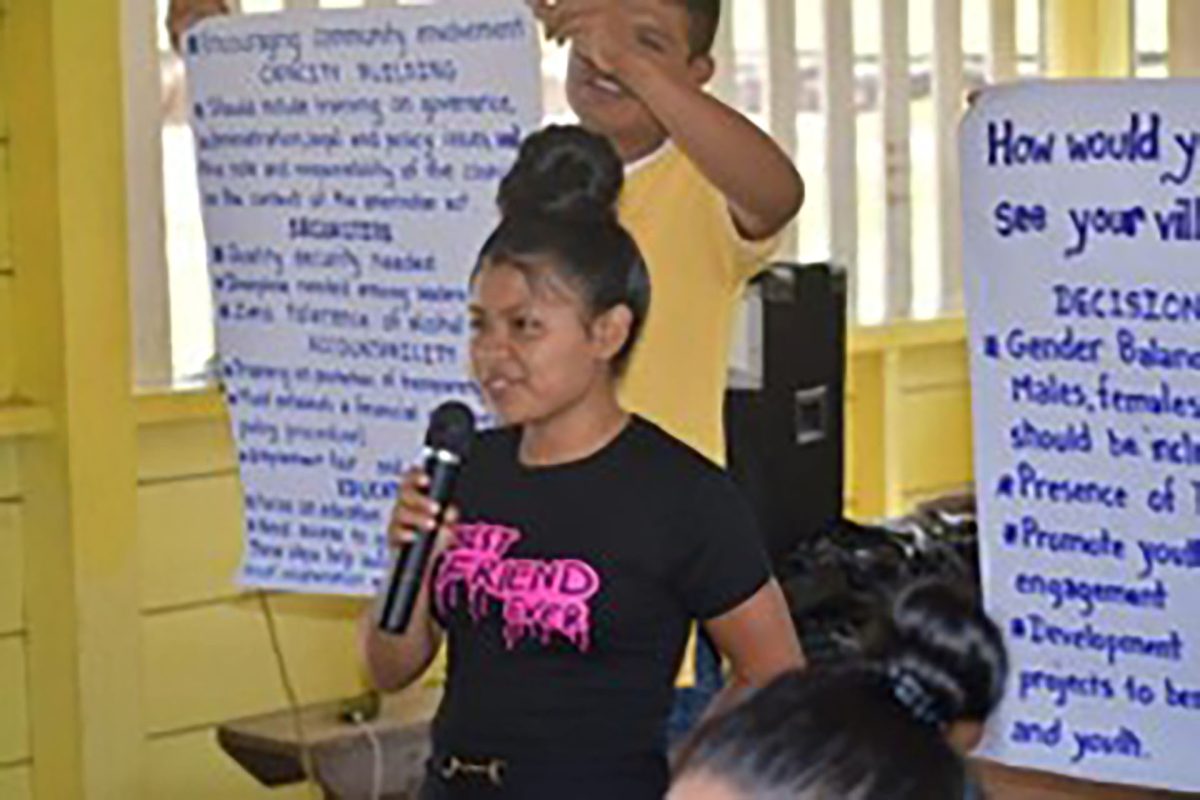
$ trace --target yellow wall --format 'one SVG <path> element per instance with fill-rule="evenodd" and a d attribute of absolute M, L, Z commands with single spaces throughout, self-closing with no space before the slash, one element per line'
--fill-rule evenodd
<path fill-rule="evenodd" d="M 13 447 L 9 442 L 0 441 L 0 708 L 5 709 L 0 715 L 0 799 L 29 797 L 29 769 L 30 761 L 28 705 L 26 694 L 26 635 L 23 610 L 24 589 L 22 536 Z M 11 337 L 12 330 L 0 331 L 0 337 Z"/>
<path fill-rule="evenodd" d="M 862 520 L 901 514 L 921 501 L 940 494 L 968 488 L 971 477 L 970 399 L 964 324 L 959 318 L 938 321 L 901 323 L 851 332 L 847 377 L 846 486 L 847 514 Z"/>
<path fill-rule="evenodd" d="M 215 395 L 146 398 L 139 405 L 138 462 L 138 528 L 141 565 L 140 622 L 144 647 L 145 735 L 151 797 L 233 799 L 266 795 L 215 746 L 214 729 L 219 722 L 283 708 L 286 702 L 258 599 L 241 594 L 232 581 L 240 554 L 240 503 L 226 418 Z M 271 597 L 290 673 L 303 702 L 333 699 L 362 691 L 353 648 L 353 620 L 359 604 L 326 597 Z M 270 797 L 303 797 L 295 788 Z"/>
<path fill-rule="evenodd" d="M 24 618 L 24 572 L 20 499 L 17 485 L 15 448 L 12 442 L 0 438 L 0 708 L 5 709 L 0 715 L 0 797 L 5 800 L 30 797 L 30 752 L 28 706 L 26 692 L 26 628 Z M 5 60 L 0 59 L 0 405 L 11 397 L 14 383 L 13 344 L 15 337 L 11 305 L 13 276 L 9 230 L 8 129 L 6 96 L 3 92 Z M 5 52 L 7 29 L 5 17 L 0 13 L 0 53 Z"/>
<path fill-rule="evenodd" d="M 8 148 L 8 121 L 6 97 L 4 90 L 6 82 L 5 59 L 0 56 L 0 402 L 12 395 L 14 377 L 12 335 L 12 277 L 11 244 L 9 235 Z M 4 15 L 0 12 L 0 54 L 6 53 L 6 37 L 7 27 Z"/>
<path fill-rule="evenodd" d="M 120 137 L 119 0 L 7 0 L 0 18 L 0 799 L 203 798 L 304 797 L 298 788 L 267 794 L 224 757 L 214 745 L 213 727 L 225 720 L 281 708 L 285 702 L 260 608 L 231 583 L 240 547 L 239 500 L 224 412 L 214 393 L 133 398 L 130 391 L 122 146 Z M 849 370 L 848 496 L 861 517 L 898 512 L 920 497 L 965 484 L 969 474 L 968 396 L 961 323 L 937 321 L 855 333 Z M 351 643 L 355 603 L 330 598 L 274 598 L 284 649 L 302 700 L 309 702 L 355 693 L 361 686 Z"/>

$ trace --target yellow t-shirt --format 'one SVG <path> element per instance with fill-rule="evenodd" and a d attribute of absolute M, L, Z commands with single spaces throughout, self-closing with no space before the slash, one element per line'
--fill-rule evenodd
<path fill-rule="evenodd" d="M 619 205 L 620 220 L 636 239 L 652 278 L 650 313 L 620 389 L 625 408 L 649 419 L 720 465 L 725 463 L 722 409 L 733 320 L 745 282 L 764 266 L 779 241 L 748 242 L 739 235 L 725 200 L 683 153 L 669 143 L 642 162 L 629 166 Z"/>
<path fill-rule="evenodd" d="M 726 464 L 722 408 L 726 384 L 732 326 L 745 282 L 761 269 L 778 245 L 778 238 L 755 242 L 746 241 L 737 230 L 724 197 L 677 148 L 668 143 L 641 162 L 628 167 L 618 209 L 621 222 L 632 233 L 647 264 L 651 280 L 650 312 L 620 388 L 623 407 L 646 417 L 717 464 Z M 693 630 L 677 682 L 681 686 L 693 685 L 696 639 Z"/>

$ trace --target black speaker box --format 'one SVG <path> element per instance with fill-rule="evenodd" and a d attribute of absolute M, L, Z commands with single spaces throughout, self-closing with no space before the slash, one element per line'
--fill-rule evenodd
<path fill-rule="evenodd" d="M 804 265 L 779 264 L 756 278 L 762 302 L 762 386 L 754 389 L 730 388 L 725 397 L 725 422 L 729 471 L 750 498 L 773 562 L 778 566 L 797 544 L 842 518 L 844 482 L 844 421 L 847 295 L 844 271 L 826 264 Z"/>

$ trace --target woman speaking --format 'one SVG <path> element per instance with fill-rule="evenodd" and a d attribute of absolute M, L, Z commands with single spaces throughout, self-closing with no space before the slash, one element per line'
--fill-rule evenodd
<path fill-rule="evenodd" d="M 432 662 L 444 636 L 448 641 L 448 680 L 433 726 L 433 751 L 422 795 L 427 800 L 512 797 L 527 800 L 660 800 L 669 788 L 665 731 L 674 682 L 692 622 L 701 622 L 733 668 L 730 690 L 762 685 L 803 661 L 781 590 L 772 578 L 749 509 L 730 479 L 710 462 L 647 420 L 630 414 L 618 402 L 617 385 L 651 305 L 647 269 L 632 237 L 617 221 L 615 207 L 623 176 L 622 164 L 606 140 L 576 127 L 553 127 L 529 137 L 498 195 L 503 218 L 482 249 L 470 280 L 471 368 L 486 400 L 504 426 L 477 436 L 459 479 L 456 508 L 450 509 L 408 632 L 392 637 L 364 617 L 361 640 L 368 671 L 381 689 L 396 690 L 416 680 Z M 436 509 L 423 492 L 428 478 L 413 471 L 406 476 L 390 530 L 395 545 L 433 527 Z"/>

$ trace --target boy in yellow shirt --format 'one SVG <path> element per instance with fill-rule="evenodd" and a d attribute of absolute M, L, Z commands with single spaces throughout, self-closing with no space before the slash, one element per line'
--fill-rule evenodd
<path fill-rule="evenodd" d="M 609 138 L 628 167 L 621 203 L 621 221 L 635 237 L 649 265 L 654 296 L 649 320 L 624 382 L 623 398 L 629 409 L 645 415 L 719 464 L 724 462 L 722 411 L 732 319 L 746 280 L 760 269 L 774 250 L 777 235 L 796 214 L 803 200 L 803 182 L 787 154 L 752 122 L 703 90 L 716 69 L 710 53 L 721 13 L 720 0 L 531 0 L 530 5 L 545 25 L 548 37 L 572 44 L 567 82 L 568 101 L 584 126 Z"/>

